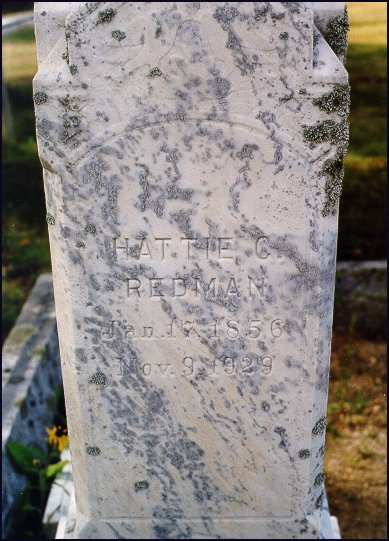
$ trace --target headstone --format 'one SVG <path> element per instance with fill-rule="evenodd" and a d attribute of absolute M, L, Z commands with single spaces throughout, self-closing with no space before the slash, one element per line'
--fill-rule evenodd
<path fill-rule="evenodd" d="M 336 250 L 338 201 L 342 178 L 342 160 L 347 144 L 348 86 L 343 61 L 347 40 L 347 20 L 344 3 L 250 2 L 99 2 L 37 3 L 35 12 L 39 67 L 34 83 L 39 151 L 43 166 L 63 374 L 77 506 L 77 538 L 310 538 L 331 535 L 324 486 L 323 460 Z"/>

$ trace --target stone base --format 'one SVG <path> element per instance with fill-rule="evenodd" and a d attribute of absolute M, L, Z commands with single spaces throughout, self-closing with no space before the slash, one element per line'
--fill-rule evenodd
<path fill-rule="evenodd" d="M 73 492 L 69 508 L 69 512 L 67 516 L 62 516 L 59 521 L 55 539 L 77 539 L 76 534 L 76 510 L 74 492 Z M 326 525 L 323 529 L 321 533 L 320 539 L 341 539 L 339 524 L 336 517 L 328 515 L 328 520 Z M 199 535 L 195 538 L 201 538 Z M 202 537 L 206 539 L 206 536 Z"/>
<path fill-rule="evenodd" d="M 60 509 L 61 516 L 57 513 L 55 517 L 58 522 L 55 539 L 78 539 L 76 529 L 76 506 L 74 488 L 69 472 L 71 472 L 71 466 L 67 465 L 66 471 L 61 472 L 56 479 L 63 488 L 58 489 L 54 484 L 50 494 L 45 514 L 47 516 L 51 508 Z M 322 510 L 322 530 L 320 535 L 320 539 L 341 539 L 340 529 L 337 518 L 330 515 L 328 505 L 327 496 L 325 499 Z M 62 453 L 61 459 L 69 459 L 69 451 L 67 450 Z M 209 537 L 199 535 L 195 538 L 207 538 Z M 65 489 L 66 495 L 60 493 Z"/>

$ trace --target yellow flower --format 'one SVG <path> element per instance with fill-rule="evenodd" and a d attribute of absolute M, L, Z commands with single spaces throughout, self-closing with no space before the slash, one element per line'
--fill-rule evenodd
<path fill-rule="evenodd" d="M 58 445 L 58 449 L 61 451 L 68 446 L 68 438 L 67 427 L 55 426 L 52 429 L 46 428 L 46 430 L 49 436 L 48 441 L 53 445 Z"/>
<path fill-rule="evenodd" d="M 34 465 L 38 465 L 42 462 L 38 459 L 35 459 L 35 457 L 32 462 Z"/>

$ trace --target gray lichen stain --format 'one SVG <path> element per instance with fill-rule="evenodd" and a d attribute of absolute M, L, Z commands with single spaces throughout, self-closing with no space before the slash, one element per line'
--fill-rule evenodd
<path fill-rule="evenodd" d="M 122 31 L 118 30 L 113 30 L 111 34 L 113 38 L 120 42 L 121 41 L 126 38 L 126 33 Z"/>
<path fill-rule="evenodd" d="M 280 101 L 283 102 L 287 102 L 291 100 L 294 96 L 294 93 L 293 92 L 289 92 L 291 93 L 287 94 L 280 98 Z"/>
<path fill-rule="evenodd" d="M 101 450 L 96 446 L 90 446 L 86 447 L 86 453 L 91 456 L 98 456 L 101 452 Z"/>
<path fill-rule="evenodd" d="M 323 417 L 319 419 L 315 425 L 312 430 L 312 434 L 315 435 L 322 435 L 324 432 L 326 428 L 328 422 L 326 417 L 324 415 Z"/>
<path fill-rule="evenodd" d="M 104 373 L 98 372 L 91 376 L 90 382 L 98 386 L 98 387 L 105 386 L 107 381 L 107 378 Z"/>
<path fill-rule="evenodd" d="M 328 113 L 336 113 L 342 117 L 348 117 L 350 110 L 350 85 L 348 84 L 340 85 L 342 84 L 335 84 L 333 90 L 325 94 L 318 98 L 313 99 L 312 103 L 317 106 L 322 110 Z"/>
<path fill-rule="evenodd" d="M 326 200 L 322 211 L 322 215 L 327 216 L 335 213 L 337 203 L 341 195 L 344 176 L 344 170 L 343 163 L 344 151 L 338 150 L 334 158 L 325 161 L 322 170 L 319 174 L 321 176 L 326 176 L 327 178 L 324 189 L 326 194 Z"/>
<path fill-rule="evenodd" d="M 134 486 L 135 492 L 137 492 L 148 489 L 149 487 L 149 482 L 146 480 L 141 480 L 143 481 L 139 481 L 135 482 Z"/>
<path fill-rule="evenodd" d="M 332 120 L 324 120 L 312 126 L 303 126 L 303 135 L 306 140 L 315 144 L 326 142 L 330 142 L 334 144 L 338 144 L 344 146 L 348 146 L 349 136 L 348 122 L 342 122 L 338 123 Z"/>
<path fill-rule="evenodd" d="M 347 8 L 345 8 L 344 15 L 335 17 L 329 21 L 326 29 L 324 32 L 324 36 L 326 40 L 337 56 L 345 56 L 347 49 L 348 42 L 347 37 L 349 29 L 349 23 L 347 11 Z"/>
<path fill-rule="evenodd" d="M 149 72 L 149 77 L 158 77 L 162 76 L 162 72 L 159 67 L 153 67 Z"/>
<path fill-rule="evenodd" d="M 108 8 L 104 10 L 103 10 L 98 13 L 98 16 L 96 21 L 96 25 L 102 24 L 105 23 L 110 23 L 113 19 L 117 12 L 112 8 Z"/>
<path fill-rule="evenodd" d="M 252 53 L 244 46 L 242 38 L 237 33 L 233 26 L 235 19 L 244 20 L 249 21 L 247 14 L 240 13 L 236 6 L 227 5 L 217 7 L 213 15 L 213 16 L 227 35 L 227 40 L 224 46 L 230 51 L 236 65 L 243 76 L 253 74 L 257 66 L 260 65 L 259 58 L 257 53 Z M 251 16 L 251 22 L 255 29 L 256 16 Z"/>
<path fill-rule="evenodd" d="M 52 226 L 55 225 L 55 219 L 53 215 L 49 213 L 47 213 L 46 217 L 46 221 L 48 225 Z"/>
<path fill-rule="evenodd" d="M 97 232 L 96 228 L 93 224 L 89 224 L 85 226 L 84 230 L 86 234 L 90 234 L 94 236 L 96 236 Z"/>
<path fill-rule="evenodd" d="M 200 505 L 207 509 L 209 505 L 216 506 L 218 488 L 207 474 L 205 463 L 205 451 L 189 437 L 185 428 L 177 421 L 165 392 L 143 376 L 142 371 L 136 372 L 131 367 L 139 364 L 137 353 L 119 340 L 110 343 L 119 357 L 133 358 L 133 365 L 126 365 L 123 370 L 123 377 L 119 380 L 120 391 L 111 387 L 103 389 L 103 398 L 112 404 L 108 411 L 112 419 L 111 438 L 121 444 L 126 455 L 131 453 L 135 457 L 142 457 L 142 463 L 146 462 L 149 479 L 137 481 L 134 486 L 135 492 L 145 491 L 157 482 L 164 495 L 161 505 L 155 505 L 151 511 L 157 522 L 155 528 L 163 528 L 161 517 L 169 518 L 173 508 L 175 517 L 183 513 L 179 496 L 179 486 L 186 485 Z M 169 519 L 170 525 L 177 534 L 176 529 Z M 179 539 L 184 532 L 178 530 Z"/>
<path fill-rule="evenodd" d="M 48 98 L 47 94 L 43 92 L 36 92 L 33 97 L 33 99 L 36 105 L 40 105 L 46 102 L 47 102 Z"/>
<path fill-rule="evenodd" d="M 319 175 L 327 177 L 324 189 L 326 194 L 326 198 L 322 212 L 322 216 L 334 215 L 336 212 L 336 208 L 342 189 L 342 182 L 344 177 L 343 164 L 343 159 L 347 150 L 349 139 L 349 127 L 346 121 L 338 123 L 332 120 L 326 120 L 311 126 L 304 126 L 303 133 L 305 139 L 314 145 L 326 142 L 330 142 L 338 147 L 334 157 L 325 161 Z M 327 100 L 325 107 L 329 107 Z M 343 105 L 342 108 L 347 107 L 347 105 Z"/>

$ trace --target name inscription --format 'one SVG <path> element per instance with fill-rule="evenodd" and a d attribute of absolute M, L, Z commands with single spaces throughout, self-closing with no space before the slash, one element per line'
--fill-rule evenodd
<path fill-rule="evenodd" d="M 271 292 L 271 286 L 268 286 L 266 277 L 254 278 L 247 276 L 247 282 L 244 284 L 230 276 L 223 285 L 215 276 L 208 281 L 201 280 L 197 278 L 185 278 L 177 276 L 175 278 L 161 277 L 147 278 L 136 276 L 126 279 L 127 285 L 127 297 L 132 298 L 149 297 L 147 298 L 169 297 L 173 298 L 191 296 L 195 298 L 202 297 L 207 300 L 211 300 L 219 298 L 227 298 L 238 299 L 246 293 L 251 298 L 260 297 L 264 297 L 267 292 Z"/>
<path fill-rule="evenodd" d="M 242 245 L 243 240 L 240 240 L 239 247 L 239 251 L 233 248 L 234 237 L 207 237 L 195 238 L 183 237 L 176 239 L 169 237 L 153 237 L 155 238 L 144 237 L 130 241 L 130 237 L 119 238 L 112 238 L 112 246 L 113 250 L 118 256 L 122 256 L 126 259 L 132 258 L 137 260 L 160 261 L 170 258 L 179 258 L 187 260 L 195 259 L 233 261 L 237 254 L 233 252 L 242 251 Z M 267 237 L 262 236 L 252 240 L 250 244 L 247 248 L 247 253 L 258 259 L 264 260 L 268 258 L 271 252 Z"/>

